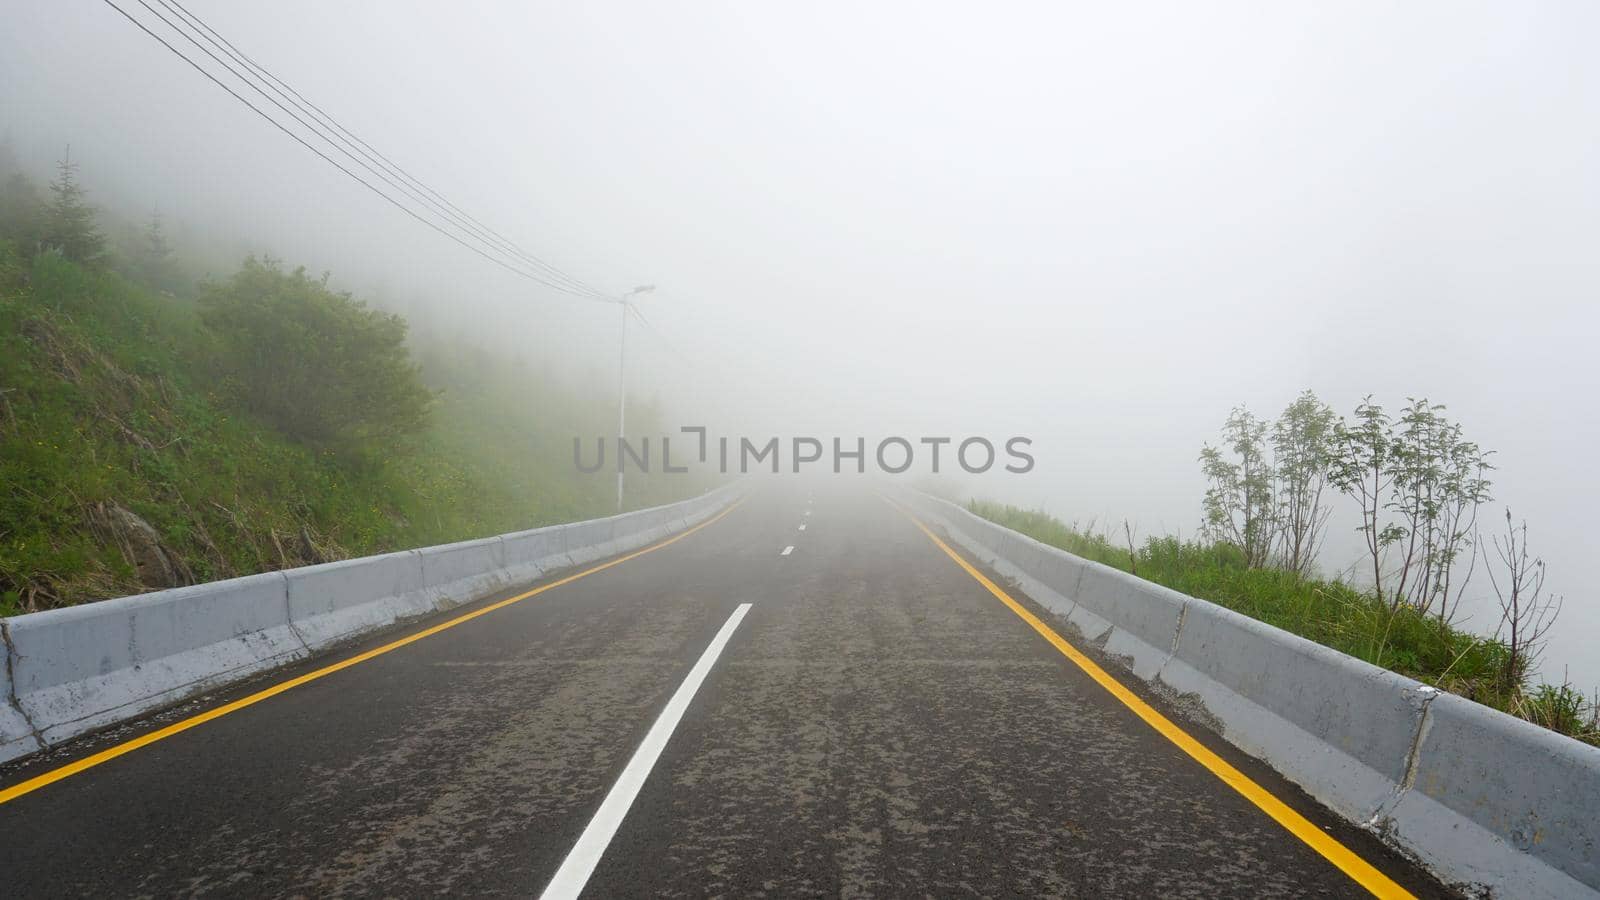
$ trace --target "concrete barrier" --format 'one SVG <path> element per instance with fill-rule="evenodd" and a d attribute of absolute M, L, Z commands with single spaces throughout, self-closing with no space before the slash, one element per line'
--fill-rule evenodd
<path fill-rule="evenodd" d="M 1600 750 L 1372 665 L 1205 601 L 1193 598 L 1034 541 L 937 498 L 908 491 L 901 498 L 918 516 L 1051 611 L 1063 616 L 1116 664 L 1164 692 L 1197 703 L 1229 742 L 1268 763 L 1318 800 L 1422 862 L 1443 880 L 1475 893 L 1499 897 L 1560 898 L 1600 894 Z"/>
<path fill-rule="evenodd" d="M 1192 600 L 1185 614 L 1176 654 L 1159 670 L 1160 681 L 1177 691 L 1195 696 L 1221 724 L 1224 736 L 1245 751 L 1271 762 L 1278 770 L 1347 819 L 1365 823 L 1402 783 L 1425 705 L 1438 693 L 1427 686 L 1204 601 Z"/>
<path fill-rule="evenodd" d="M 568 525 L 568 555 L 574 565 L 583 565 L 612 554 L 615 524 L 613 519 L 607 518 Z"/>
<path fill-rule="evenodd" d="M 420 558 L 423 587 L 437 609 L 450 608 L 499 590 L 509 585 L 501 539 L 494 537 L 412 550 Z"/>
<path fill-rule="evenodd" d="M 51 744 L 309 654 L 309 650 L 289 626 L 285 576 L 276 572 L 19 616 L 8 620 L 10 668 L 17 703 L 43 744 Z"/>
<path fill-rule="evenodd" d="M 0 665 L 0 761 L 21 756 L 45 748 L 44 744 L 22 710 L 15 691 L 9 665 Z M 6 662 L 10 660 L 10 653 L 5 649 L 10 646 L 9 624 L 0 620 L 0 651 L 6 653 Z"/>
<path fill-rule="evenodd" d="M 1080 568 L 1075 597 L 1079 606 L 1091 609 L 1113 626 L 1102 644 L 1106 653 L 1128 659 L 1132 670 L 1142 679 L 1154 678 L 1172 654 L 1190 597 L 1148 582 L 1099 563 L 1085 562 Z"/>
<path fill-rule="evenodd" d="M 344 640 L 394 622 L 434 611 L 434 602 L 424 588 L 421 556 L 413 550 L 292 569 L 284 572 L 287 583 L 290 623 L 302 640 L 311 650 L 320 650 Z"/>
<path fill-rule="evenodd" d="M 663 506 L 640 511 L 636 519 L 633 523 L 629 540 L 633 547 L 649 544 L 661 539 L 672 533 L 674 521 L 681 523 L 681 518 L 675 516 L 675 510 L 667 506 Z"/>
<path fill-rule="evenodd" d="M 503 535 L 501 539 L 507 574 L 514 580 L 519 581 L 538 579 L 543 573 L 573 565 L 566 549 L 567 527 L 558 525 Z"/>
<path fill-rule="evenodd" d="M 650 508 L 612 517 L 612 541 L 608 548 L 610 554 L 624 553 L 650 542 L 649 533 L 651 520 L 655 511 Z"/>
<path fill-rule="evenodd" d="M 706 518 L 737 498 L 731 485 L 690 500 L 608 518 L 513 533 L 507 535 L 264 574 L 0 619 L 4 664 L 0 669 L 0 762 L 19 757 L 92 730 L 111 725 L 404 620 L 469 602 L 559 569 L 642 546 Z"/>
<path fill-rule="evenodd" d="M 1427 706 L 1422 738 L 1406 789 L 1376 816 L 1375 826 L 1412 850 L 1426 865 L 1468 882 L 1497 885 L 1504 896 L 1579 897 L 1600 890 L 1600 751 L 1452 694 L 1441 694 Z"/>
<path fill-rule="evenodd" d="M 648 536 L 648 540 L 655 540 L 665 536 L 671 532 L 671 525 L 675 520 L 679 520 L 675 511 L 669 507 L 659 507 L 648 511 L 648 515 L 644 517 L 645 530 L 644 534 Z"/>

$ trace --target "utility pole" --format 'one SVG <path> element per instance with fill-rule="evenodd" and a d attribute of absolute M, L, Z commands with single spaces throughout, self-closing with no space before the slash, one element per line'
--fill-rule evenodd
<path fill-rule="evenodd" d="M 621 328 L 619 334 L 619 376 L 618 433 L 616 450 L 617 468 L 616 485 L 617 509 L 619 513 L 623 510 L 624 496 L 624 481 L 622 444 L 625 434 L 625 402 L 626 398 L 625 363 L 626 327 L 632 297 L 655 290 L 653 285 L 642 285 L 634 288 L 617 299 L 621 313 Z"/>

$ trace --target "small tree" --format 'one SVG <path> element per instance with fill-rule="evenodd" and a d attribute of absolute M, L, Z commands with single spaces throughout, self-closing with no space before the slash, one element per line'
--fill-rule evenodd
<path fill-rule="evenodd" d="M 1276 531 L 1272 467 L 1263 450 L 1267 424 L 1240 406 L 1233 410 L 1223 427 L 1224 444 L 1233 452 L 1232 460 L 1210 444 L 1203 447 L 1199 459 L 1208 482 L 1204 503 L 1205 530 L 1214 539 L 1235 545 L 1243 551 L 1247 566 L 1259 568 L 1269 563 Z"/>
<path fill-rule="evenodd" d="M 151 286 L 160 290 L 169 291 L 176 287 L 178 281 L 172 246 L 166 235 L 163 219 L 159 212 L 153 212 L 143 234 L 138 253 L 138 274 Z"/>
<path fill-rule="evenodd" d="M 1480 506 L 1492 499 L 1487 473 L 1494 468 L 1487 460 L 1493 451 L 1484 451 L 1475 443 L 1457 439 L 1446 446 L 1443 485 L 1443 499 L 1436 525 L 1437 538 L 1430 558 L 1432 570 L 1430 588 L 1438 597 L 1437 615 L 1441 624 L 1451 621 L 1475 569 L 1478 555 L 1477 519 Z M 1469 553 L 1466 571 L 1459 578 L 1456 574 L 1462 552 Z"/>
<path fill-rule="evenodd" d="M 308 278 L 303 268 L 285 274 L 274 261 L 251 258 L 230 281 L 210 287 L 201 298 L 203 319 L 218 337 L 222 352 L 218 364 L 231 388 L 247 409 L 295 439 L 322 446 L 338 443 L 357 448 L 397 437 L 423 428 L 432 396 L 422 384 L 405 344 L 407 326 L 401 317 L 370 309 L 347 294 L 328 289 L 326 275 L 319 279 Z"/>
<path fill-rule="evenodd" d="M 1405 536 L 1403 530 L 1387 522 L 1384 513 L 1393 481 L 1391 462 L 1394 442 L 1392 422 L 1381 406 L 1373 403 L 1369 394 L 1356 408 L 1354 424 L 1341 420 L 1336 428 L 1335 439 L 1336 454 L 1330 467 L 1329 480 L 1337 489 L 1357 500 L 1361 506 L 1361 522 L 1357 530 L 1363 535 L 1371 563 L 1375 595 L 1381 602 L 1386 597 L 1382 574 L 1382 562 L 1385 549 Z"/>
<path fill-rule="evenodd" d="M 1440 446 L 1449 441 L 1449 424 L 1440 414 L 1444 407 L 1408 397 L 1408 405 L 1401 412 L 1397 430 L 1392 436 L 1389 459 L 1392 476 L 1393 496 L 1386 506 L 1400 516 L 1400 538 L 1395 542 L 1400 556 L 1395 595 L 1397 603 L 1408 598 L 1418 606 L 1427 595 L 1426 586 L 1411 582 L 1428 577 L 1427 557 L 1440 507 L 1439 487 L 1443 477 Z M 1407 594 L 1407 586 L 1411 586 L 1416 597 Z"/>
<path fill-rule="evenodd" d="M 1274 425 L 1272 439 L 1277 487 L 1278 554 L 1285 569 L 1304 575 L 1308 573 L 1320 547 L 1324 529 L 1331 510 L 1322 500 L 1334 454 L 1338 420 L 1335 412 L 1308 389 L 1284 410 Z"/>
<path fill-rule="evenodd" d="M 1479 505 L 1489 499 L 1488 454 L 1464 438 L 1461 425 L 1444 417 L 1445 406 L 1411 398 L 1401 414 L 1388 456 L 1392 476 L 1392 499 L 1386 505 L 1398 518 L 1396 601 L 1407 601 L 1424 613 L 1435 612 L 1442 621 L 1449 621 L 1466 580 L 1458 580 L 1454 594 L 1450 591 L 1453 571 L 1463 550 L 1474 548 L 1466 579 L 1475 565 L 1475 547 L 1470 532 Z"/>
<path fill-rule="evenodd" d="M 68 258 L 81 263 L 92 264 L 100 260 L 104 253 L 105 239 L 96 225 L 96 210 L 85 201 L 86 192 L 76 179 L 77 165 L 70 162 L 70 145 L 58 166 L 58 178 L 49 185 L 54 198 L 45 213 L 41 237 L 42 245 L 58 251 Z"/>
<path fill-rule="evenodd" d="M 1526 521 L 1514 525 L 1511 511 L 1506 509 L 1506 533 L 1493 539 L 1502 572 L 1497 576 L 1495 566 L 1489 566 L 1489 575 L 1502 612 L 1502 618 L 1496 637 L 1506 640 L 1507 652 L 1501 674 L 1502 686 L 1509 691 L 1519 687 L 1541 652 L 1545 636 L 1558 617 L 1563 603 L 1563 597 L 1544 594 L 1545 565 L 1542 559 L 1528 555 Z"/>

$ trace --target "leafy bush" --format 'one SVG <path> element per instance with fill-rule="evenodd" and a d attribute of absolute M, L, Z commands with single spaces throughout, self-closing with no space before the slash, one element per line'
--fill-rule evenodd
<path fill-rule="evenodd" d="M 368 308 L 364 303 L 327 287 L 327 277 L 313 279 L 301 268 L 285 273 L 275 261 L 250 258 L 232 279 L 209 287 L 201 297 L 203 322 L 217 335 L 220 354 L 217 364 L 229 390 L 249 412 L 296 440 L 321 448 L 336 445 L 363 447 L 424 429 L 433 396 L 423 385 L 405 343 L 407 328 L 404 318 Z"/>

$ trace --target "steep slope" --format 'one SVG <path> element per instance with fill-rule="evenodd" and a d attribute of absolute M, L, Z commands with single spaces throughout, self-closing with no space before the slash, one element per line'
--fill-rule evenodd
<path fill-rule="evenodd" d="M 29 262 L 11 246 L 0 244 L 0 564 L 0 615 L 386 550 L 461 539 L 611 512 L 611 482 L 606 476 L 578 476 L 571 463 L 571 436 L 598 433 L 608 414 L 547 378 L 459 346 L 433 346 L 422 358 L 430 386 L 440 391 L 427 430 L 413 437 L 351 454 L 302 445 L 232 407 L 212 375 L 217 347 L 190 300 L 156 293 L 114 273 L 90 271 L 50 253 Z M 700 485 L 681 479 L 637 480 L 631 506 L 689 494 Z"/>

